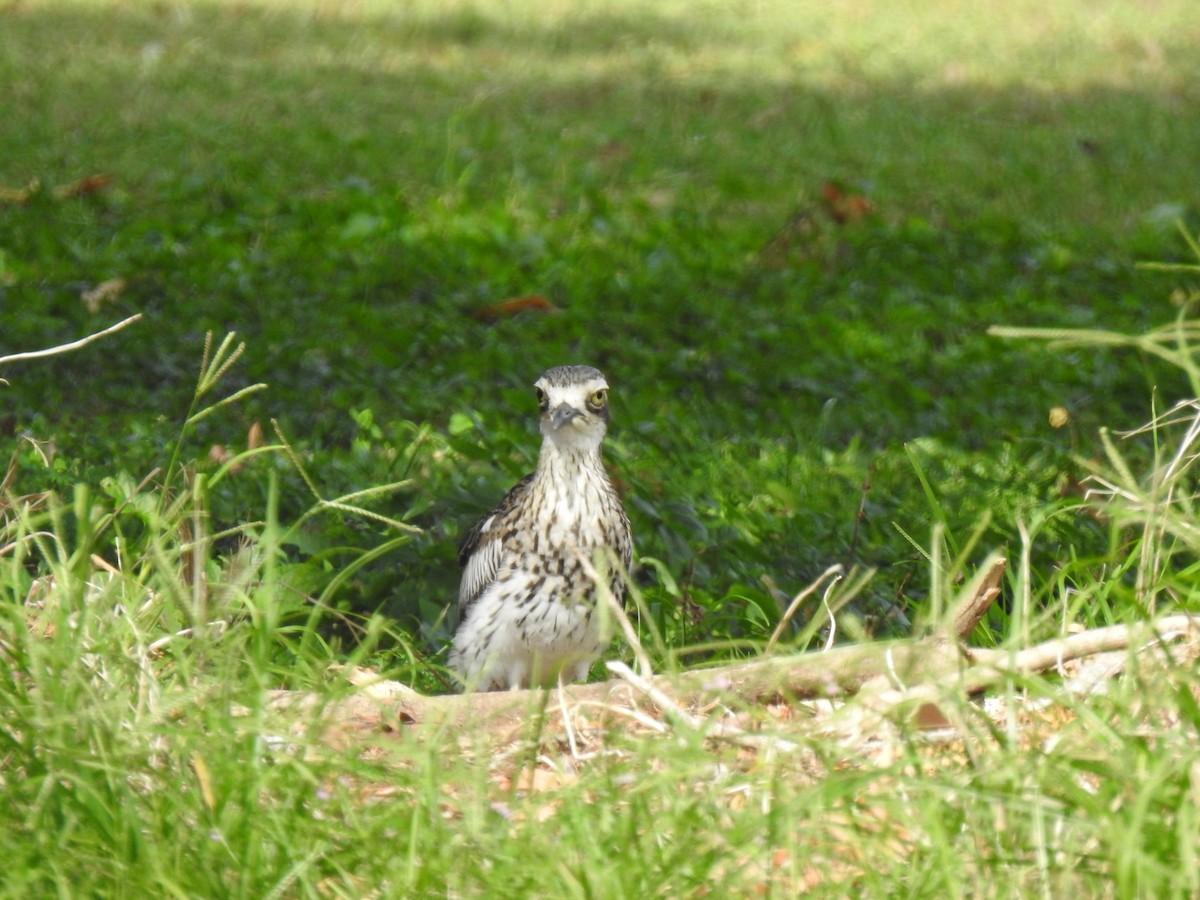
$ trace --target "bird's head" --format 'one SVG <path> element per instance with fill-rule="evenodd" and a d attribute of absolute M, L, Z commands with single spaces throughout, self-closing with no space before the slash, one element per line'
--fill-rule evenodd
<path fill-rule="evenodd" d="M 585 449 L 598 447 L 605 434 L 609 417 L 608 384 L 601 371 L 589 366 L 576 365 L 555 367 L 546 371 L 535 383 L 540 411 L 540 428 L 543 435 L 562 449 Z"/>

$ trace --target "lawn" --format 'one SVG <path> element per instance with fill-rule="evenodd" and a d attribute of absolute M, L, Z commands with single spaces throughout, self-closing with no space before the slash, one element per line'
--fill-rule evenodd
<path fill-rule="evenodd" d="M 606 458 L 628 506 L 639 554 L 637 629 L 659 668 L 760 655 L 793 596 L 834 563 L 844 566 L 836 641 L 921 634 L 993 550 L 1011 559 L 1002 595 L 973 641 L 1008 647 L 1195 606 L 1189 499 L 1189 437 L 1170 428 L 1110 443 L 1196 391 L 1189 361 L 1089 337 L 1066 345 L 989 334 L 990 325 L 1134 334 L 1190 318 L 1198 260 L 1184 236 L 1200 227 L 1200 23 L 1188 2 L 838 3 L 510 0 L 151 2 L 18 0 L 0 5 L 0 357 L 75 340 L 138 312 L 141 321 L 72 353 L 0 366 L 0 610 L 3 819 L 15 860 L 4 877 L 7 893 L 200 896 L 611 895 L 790 892 L 1194 894 L 1196 681 L 1184 665 L 1131 665 L 1102 700 L 1061 693 L 1053 679 L 1008 682 L 1007 694 L 1049 698 L 1068 724 L 1040 744 L 1014 726 L 984 726 L 963 697 L 940 701 L 968 724 L 954 753 L 935 751 L 905 720 L 839 742 L 788 703 L 758 724 L 803 746 L 777 755 L 681 732 L 666 743 L 649 727 L 581 729 L 591 755 L 532 725 L 514 750 L 488 735 L 432 729 L 359 744 L 278 723 L 265 691 L 282 687 L 341 695 L 349 688 L 328 666 L 369 666 L 424 691 L 441 691 L 461 535 L 534 461 L 533 380 L 554 363 L 588 362 L 608 374 L 615 407 Z M 780 637 L 791 650 L 822 636 L 816 593 Z M 1085 492 L 1096 469 L 1120 487 L 1111 506 Z"/>

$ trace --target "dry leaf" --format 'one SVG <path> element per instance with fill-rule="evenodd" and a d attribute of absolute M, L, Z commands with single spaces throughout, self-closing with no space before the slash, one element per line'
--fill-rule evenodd
<path fill-rule="evenodd" d="M 555 802 L 544 804 L 537 809 L 532 817 L 534 821 L 540 823 L 546 822 L 556 814 L 558 810 L 559 802 Z"/>
<path fill-rule="evenodd" d="M 261 424 L 256 420 L 249 428 L 247 436 L 247 449 L 254 450 L 264 445 L 264 436 Z"/>
<path fill-rule="evenodd" d="M 21 188 L 0 188 L 0 203 L 7 204 L 15 204 L 19 205 L 27 203 L 31 197 L 37 193 L 41 187 L 40 179 L 34 178 L 25 186 Z"/>
<path fill-rule="evenodd" d="M 81 293 L 81 299 L 89 313 L 96 314 L 103 304 L 114 302 L 122 295 L 127 286 L 126 278 L 116 277 L 104 281 L 92 288 Z"/>
<path fill-rule="evenodd" d="M 52 192 L 55 199 L 67 199 L 87 195 L 98 192 L 108 186 L 112 181 L 112 176 L 105 174 L 97 174 L 82 178 L 77 181 L 55 187 Z"/>
<path fill-rule="evenodd" d="M 545 298 L 539 295 L 528 295 L 523 297 L 512 298 L 477 309 L 474 314 L 474 318 L 487 322 L 492 322 L 518 314 L 525 311 L 535 311 L 550 314 L 557 314 L 561 311 Z"/>
<path fill-rule="evenodd" d="M 516 790 L 537 793 L 558 789 L 574 778 L 555 771 L 539 768 L 525 768 L 517 776 L 515 786 Z"/>
<path fill-rule="evenodd" d="M 927 730 L 941 729 L 952 727 L 952 723 L 939 706 L 931 702 L 924 702 L 916 710 L 913 717 L 914 724 L 920 729 Z"/>
<path fill-rule="evenodd" d="M 873 211 L 871 204 L 863 196 L 848 193 L 832 182 L 826 182 L 822 185 L 820 194 L 822 204 L 829 216 L 839 224 L 847 224 L 860 221 Z"/>
<path fill-rule="evenodd" d="M 56 199 L 66 199 L 93 194 L 107 187 L 112 181 L 112 176 L 105 174 L 97 174 L 82 178 L 76 181 L 53 188 L 51 194 Z M 23 205 L 41 191 L 41 181 L 35 177 L 22 188 L 0 188 L 0 204 L 10 204 Z"/>

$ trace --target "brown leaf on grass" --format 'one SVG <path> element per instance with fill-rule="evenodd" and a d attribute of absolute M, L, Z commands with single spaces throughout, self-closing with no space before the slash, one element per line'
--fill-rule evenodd
<path fill-rule="evenodd" d="M 808 866 L 802 871 L 798 886 L 801 891 L 812 890 L 824 884 L 826 880 L 826 874 L 820 867 L 814 866 Z"/>
<path fill-rule="evenodd" d="M 539 793 L 556 790 L 566 784 L 576 780 L 576 776 L 538 767 L 528 767 L 521 770 L 517 775 L 514 786 L 516 790 L 532 793 Z"/>
<path fill-rule="evenodd" d="M 208 455 L 210 461 L 219 466 L 224 465 L 234 459 L 236 454 L 224 445 L 215 444 L 210 447 Z M 230 466 L 229 471 L 234 474 L 240 471 L 242 467 L 240 463 L 235 463 Z"/>
<path fill-rule="evenodd" d="M 67 199 L 96 193 L 110 185 L 113 179 L 111 175 L 105 174 L 94 174 L 77 180 L 73 182 L 55 187 L 52 192 L 53 196 L 57 199 Z"/>
<path fill-rule="evenodd" d="M 103 304 L 114 302 L 123 294 L 127 286 L 126 278 L 116 277 L 104 281 L 92 288 L 81 292 L 81 299 L 85 307 L 90 314 L 97 314 Z"/>
<path fill-rule="evenodd" d="M 478 320 L 486 322 L 494 322 L 527 311 L 533 311 L 548 314 L 557 314 L 561 311 L 545 298 L 539 295 L 529 295 L 509 299 L 481 307 L 475 311 L 474 316 Z"/>
<path fill-rule="evenodd" d="M 247 450 L 254 450 L 264 445 L 264 436 L 261 424 L 256 420 L 250 427 L 247 434 Z"/>
<path fill-rule="evenodd" d="M 758 251 L 758 261 L 766 268 L 776 270 L 787 268 L 803 262 L 836 262 L 841 249 L 841 244 L 831 226 L 845 226 L 862 221 L 873 212 L 873 207 L 864 197 L 847 191 L 832 181 L 826 181 L 820 187 L 817 202 L 805 205 L 794 210 L 787 220 Z"/>
<path fill-rule="evenodd" d="M 361 785 L 358 789 L 356 795 L 358 800 L 365 803 L 382 802 L 394 802 L 399 799 L 406 800 L 411 804 L 413 800 L 412 796 L 413 790 L 409 787 L 395 784 L 371 782 Z"/>
<path fill-rule="evenodd" d="M 952 722 L 938 705 L 932 702 L 925 702 L 918 706 L 913 716 L 913 722 L 920 730 L 930 730 L 948 728 L 952 727 Z"/>
<path fill-rule="evenodd" d="M 0 188 L 0 204 L 6 204 L 23 205 L 41 189 L 41 181 L 35 177 L 22 188 Z"/>
<path fill-rule="evenodd" d="M 51 194 L 56 200 L 68 199 L 93 194 L 107 187 L 112 181 L 112 176 L 105 174 L 94 174 L 69 183 L 52 188 Z M 0 204 L 24 205 L 42 190 L 41 179 L 33 178 L 22 188 L 0 188 Z"/>
<path fill-rule="evenodd" d="M 541 805 L 535 810 L 534 810 L 531 817 L 534 822 L 541 823 L 547 822 L 556 815 L 562 802 L 558 799 Z"/>
<path fill-rule="evenodd" d="M 237 454 L 225 445 L 215 444 L 209 448 L 208 459 L 216 465 L 224 465 L 234 459 Z M 255 420 L 247 431 L 247 450 L 253 450 L 264 445 L 264 436 L 261 424 Z M 241 463 L 234 463 L 230 469 L 231 474 L 239 472 L 242 468 Z"/>
<path fill-rule="evenodd" d="M 571 772 L 563 772 L 535 766 L 526 766 L 513 776 L 500 772 L 492 772 L 492 783 L 504 794 L 514 790 L 520 794 L 531 796 L 553 793 L 563 786 L 577 782 L 577 776 Z M 525 821 L 544 822 L 552 818 L 558 811 L 562 798 L 552 796 L 539 803 L 536 808 L 512 807 L 498 800 L 492 804 L 492 810 L 511 822 Z"/>
<path fill-rule="evenodd" d="M 830 218 L 840 225 L 851 224 L 862 220 L 873 211 L 873 207 L 865 198 L 860 195 L 849 193 L 835 183 L 827 181 L 822 185 L 820 195 L 822 205 Z"/>

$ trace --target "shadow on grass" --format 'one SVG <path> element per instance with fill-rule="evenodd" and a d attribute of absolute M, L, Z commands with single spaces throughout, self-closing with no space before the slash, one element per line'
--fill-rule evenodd
<path fill-rule="evenodd" d="M 459 317 L 476 305 L 516 293 L 552 292 L 583 320 L 573 330 L 555 321 L 526 329 L 551 357 L 569 350 L 612 358 L 658 353 L 659 336 L 694 344 L 744 323 L 746 260 L 829 178 L 867 190 L 888 223 L 920 217 L 951 233 L 975 232 L 1015 258 L 986 261 L 987 277 L 1016 279 L 1051 297 L 1028 296 L 1014 309 L 980 296 L 973 256 L 988 254 L 969 237 L 946 236 L 941 247 L 888 261 L 887 233 L 852 259 L 861 272 L 771 273 L 770 318 L 799 293 L 838 297 L 871 277 L 876 310 L 863 324 L 886 331 L 915 325 L 876 314 L 897 293 L 907 308 L 929 293 L 961 293 L 963 326 L 1048 319 L 1141 321 L 1083 277 L 1077 294 L 1045 280 L 1011 243 L 1021 221 L 1075 238 L 1092 226 L 1120 235 L 1154 206 L 1197 195 L 1193 119 L 1180 113 L 1197 98 L 1182 73 L 1130 91 L 1098 86 L 1075 92 L 940 84 L 900 65 L 889 79 L 802 36 L 786 15 L 779 34 L 750 19 L 623 10 L 505 17 L 472 6 L 350 18 L 277 8 L 202 5 L 14 7 L 2 14 L 14 105 L 0 145 L 5 181 L 62 181 L 99 171 L 114 174 L 117 190 L 89 207 L 52 203 L 2 211 L 9 294 L 27 317 L 5 341 L 39 342 L 76 332 L 88 320 L 76 302 L 80 287 L 121 275 L 134 281 L 127 305 L 156 313 L 155 342 L 164 350 L 176 336 L 191 347 L 206 327 L 245 331 L 284 382 L 308 386 L 363 357 L 389 369 L 450 356 L 463 371 L 494 331 Z M 422 306 L 474 333 L 457 347 L 428 340 Z M 331 337 L 365 344 L 348 359 L 326 358 L 317 348 Z M 153 383 L 175 381 L 190 365 L 138 365 Z M 1031 58 L 1062 52 L 1055 33 L 1020 50 Z M 801 331 L 777 335 L 784 358 L 816 336 Z M 963 267 L 961 285 L 945 277 L 946 265 Z M 690 320 L 679 334 L 669 326 L 681 313 Z M 429 213 L 430 202 L 449 211 L 440 222 Z"/>

